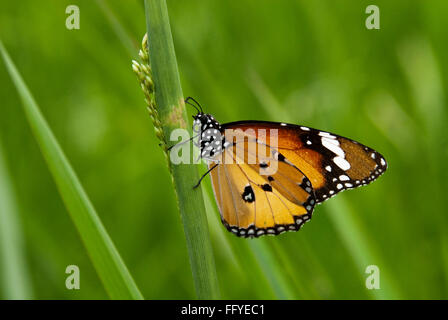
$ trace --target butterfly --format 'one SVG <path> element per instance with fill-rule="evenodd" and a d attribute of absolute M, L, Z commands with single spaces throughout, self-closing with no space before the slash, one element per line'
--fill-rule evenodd
<path fill-rule="evenodd" d="M 328 132 L 293 124 L 259 121 L 242 121 L 220 124 L 212 115 L 204 113 L 201 106 L 195 99 L 188 97 L 184 102 L 196 108 L 197 114 L 193 116 L 194 143 L 199 149 L 201 158 L 208 162 L 208 170 L 194 187 L 198 187 L 203 178 L 210 174 L 215 198 L 217 202 L 223 224 L 231 232 L 240 237 L 257 237 L 265 235 L 277 235 L 287 231 L 298 231 L 304 223 L 311 219 L 314 207 L 342 191 L 369 184 L 385 172 L 387 168 L 386 160 L 380 153 L 356 141 Z"/>

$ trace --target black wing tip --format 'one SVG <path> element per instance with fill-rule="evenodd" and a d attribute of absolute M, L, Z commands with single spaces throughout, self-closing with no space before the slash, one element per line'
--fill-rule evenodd
<path fill-rule="evenodd" d="M 341 181 L 332 181 L 333 185 L 333 188 L 327 188 L 324 190 L 317 190 L 315 193 L 317 204 L 319 204 L 325 201 L 346 190 L 356 189 L 356 188 L 368 185 L 379 178 L 380 176 L 384 174 L 388 167 L 388 164 L 384 157 L 378 152 L 368 147 L 364 146 L 364 149 L 369 156 L 373 159 L 376 164 L 376 166 L 371 170 L 369 175 L 362 179 L 357 180 L 353 179 Z M 334 185 L 340 185 L 342 186 L 341 189 L 334 188 Z"/>

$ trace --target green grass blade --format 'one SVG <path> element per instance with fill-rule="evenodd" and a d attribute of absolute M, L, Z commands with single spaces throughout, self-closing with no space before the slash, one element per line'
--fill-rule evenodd
<path fill-rule="evenodd" d="M 3 57 L 5 64 L 22 100 L 25 113 L 32 130 L 55 181 L 61 196 L 82 239 L 95 268 L 107 292 L 112 299 L 139 299 L 143 298 L 108 234 L 105 229 L 87 195 L 43 116 L 40 111 L 38 106 L 0 40 L 0 51 Z"/>
<path fill-rule="evenodd" d="M 117 36 L 120 40 L 130 57 L 133 57 L 136 50 L 137 50 L 137 46 L 127 32 L 123 26 L 119 21 L 115 14 L 106 1 L 102 0 L 96 0 L 97 4 L 102 11 L 106 17 L 113 30 Z"/>
<path fill-rule="evenodd" d="M 155 100 L 162 127 L 165 137 L 169 137 L 172 130 L 179 128 L 187 128 L 187 119 L 184 101 L 177 64 L 169 21 L 166 0 L 145 0 L 145 6 L 147 25 L 150 63 L 153 72 L 155 91 Z M 213 253 L 209 233 L 203 196 L 201 188 L 193 189 L 193 185 L 199 178 L 196 166 L 189 164 L 172 165 L 170 168 L 174 183 L 185 233 L 190 262 L 197 295 L 199 299 L 216 299 L 220 297 Z"/>
<path fill-rule="evenodd" d="M 13 187 L 8 173 L 3 155 L 3 149 L 0 141 L 0 272 L 1 270 L 0 279 L 1 286 L 0 288 L 3 298 L 12 300 L 19 299 L 30 299 L 33 297 L 30 278 L 26 265 L 22 233 L 19 218 L 19 212 L 14 194 Z"/>
<path fill-rule="evenodd" d="M 281 266 L 279 266 L 273 254 L 271 249 L 267 246 L 267 242 L 269 239 L 257 239 L 254 241 L 250 240 L 249 244 L 264 274 L 275 294 L 278 299 L 297 299 L 297 296 L 294 294 L 292 289 L 288 280 L 285 276 L 285 272 Z"/>
<path fill-rule="evenodd" d="M 347 249 L 351 254 L 362 278 L 367 278 L 367 274 L 364 273 L 367 266 L 372 265 L 376 265 L 380 268 L 381 282 L 381 290 L 368 290 L 368 293 L 376 299 L 400 299 L 402 296 L 397 287 L 391 275 L 389 274 L 387 266 L 382 258 L 369 240 L 367 233 L 362 226 L 356 215 L 344 199 L 338 198 L 328 202 L 329 211 L 329 215 Z"/>

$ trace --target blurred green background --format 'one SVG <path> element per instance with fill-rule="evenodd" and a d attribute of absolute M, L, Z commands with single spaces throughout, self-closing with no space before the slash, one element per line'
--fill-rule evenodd
<path fill-rule="evenodd" d="M 448 217 L 446 197 L 448 193 L 447 79 L 448 71 L 448 1 L 437 1 L 259 0 L 224 1 L 170 0 L 168 6 L 184 94 L 195 98 L 221 122 L 249 119 L 292 122 L 326 130 L 355 139 L 381 152 L 388 159 L 389 171 L 372 185 L 342 194 L 315 209 L 313 219 L 300 232 L 253 240 L 235 238 L 221 225 L 213 198 L 207 197 L 208 217 L 222 298 L 234 299 L 448 299 Z M 144 1 L 37 1 L 1 1 L 0 10 L 0 36 L 83 184 L 99 215 L 145 298 L 150 299 L 182 299 L 195 297 L 183 230 L 165 160 L 146 110 L 139 84 L 131 68 L 131 59 L 138 59 L 138 48 L 145 30 Z M 2 61 L 0 68 L 0 208 L 0 232 L 0 299 L 12 298 L 16 286 L 11 282 L 9 258 L 16 257 L 12 272 L 16 274 L 21 296 L 42 299 L 101 299 L 107 296 L 63 204 L 24 115 L 19 98 Z M 70 291 L 65 288 L 65 267 L 74 264 L 81 268 L 81 289 Z M 365 9 L 370 3 L 380 7 L 381 30 L 367 30 Z M 367 290 L 365 284 L 367 265 L 377 265 L 380 269 L 381 290 Z M 65 9 L 71 3 L 80 7 L 80 30 L 67 30 Z M 5 237 L 5 230 L 16 230 L 12 237 Z M 210 195 L 209 179 L 203 186 Z"/>

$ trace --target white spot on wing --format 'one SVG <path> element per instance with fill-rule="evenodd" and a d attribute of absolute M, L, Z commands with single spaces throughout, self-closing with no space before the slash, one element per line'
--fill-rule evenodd
<path fill-rule="evenodd" d="M 339 146 L 339 142 L 336 140 L 330 139 L 326 137 L 322 137 L 321 139 L 322 145 L 328 149 L 329 150 L 341 157 L 343 157 L 345 156 L 345 152 Z"/>
<path fill-rule="evenodd" d="M 336 139 L 336 137 L 327 132 L 322 132 L 322 131 L 317 134 L 322 137 L 327 137 L 332 139 Z"/>
<path fill-rule="evenodd" d="M 350 163 L 342 157 L 338 156 L 337 155 L 334 159 L 333 157 L 333 162 L 340 168 L 345 171 L 350 169 Z"/>
<path fill-rule="evenodd" d="M 311 130 L 307 127 L 301 126 L 300 128 L 305 131 L 309 131 Z"/>

